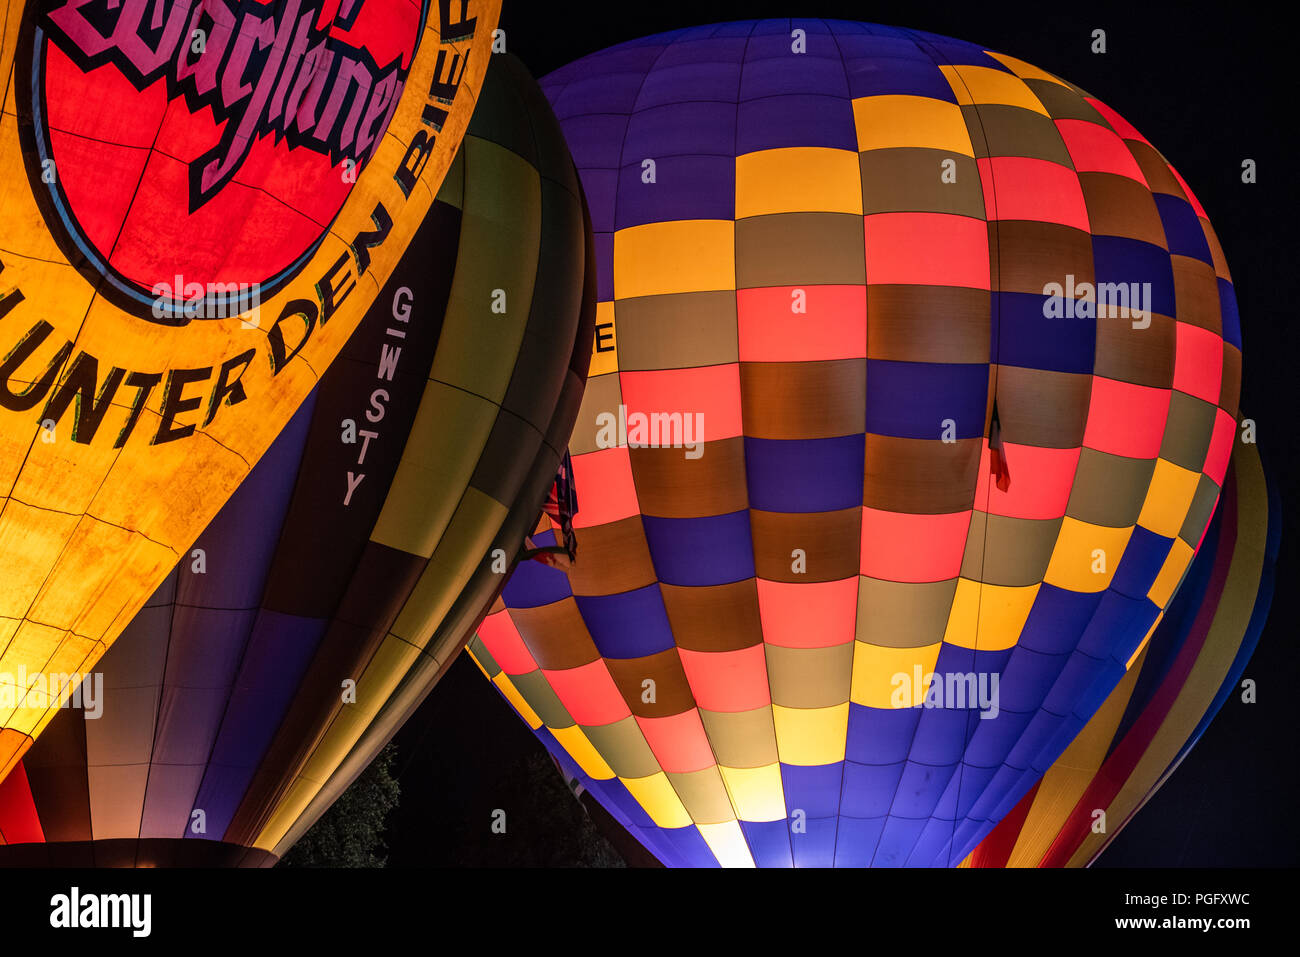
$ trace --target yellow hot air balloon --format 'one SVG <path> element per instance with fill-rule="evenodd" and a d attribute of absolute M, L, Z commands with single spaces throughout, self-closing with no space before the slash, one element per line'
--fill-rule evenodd
<path fill-rule="evenodd" d="M 9 7 L 0 60 L 7 91 L 0 128 L 0 775 L 6 773 L 246 476 L 348 340 L 429 209 L 467 126 L 488 62 L 501 0 L 409 4 L 400 0 L 278 0 L 252 8 L 226 0 L 36 0 Z"/>

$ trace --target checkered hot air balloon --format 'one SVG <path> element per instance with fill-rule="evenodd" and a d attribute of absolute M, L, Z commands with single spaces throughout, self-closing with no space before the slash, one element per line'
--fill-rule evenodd
<path fill-rule="evenodd" d="M 1230 273 L 1204 208 L 1161 154 L 1114 110 L 1079 88 L 1018 59 L 929 33 L 854 23 L 783 19 L 692 28 L 621 45 L 566 66 L 543 81 L 579 165 L 596 232 L 600 293 L 591 378 L 570 448 L 582 508 L 575 520 L 579 559 L 568 572 L 522 564 L 470 646 L 475 659 L 568 772 L 667 865 L 956 866 L 1030 792 L 1106 703 L 1153 704 L 1147 691 L 1114 702 L 1177 594 L 1209 616 L 1222 595 L 1188 572 L 1223 489 L 1238 418 L 1242 342 Z M 1217 690 L 1242 644 L 1262 574 L 1267 509 L 1258 468 L 1247 463 L 1232 504 L 1239 577 L 1245 603 L 1224 603 L 1213 663 L 1185 630 L 1168 642 Z M 1165 739 L 1185 742 L 1214 703 L 1214 694 L 1161 711 Z M 1175 696 L 1189 674 L 1155 670 L 1138 681 L 1168 676 Z M 1006 863 L 1005 846 L 980 861 Z"/>

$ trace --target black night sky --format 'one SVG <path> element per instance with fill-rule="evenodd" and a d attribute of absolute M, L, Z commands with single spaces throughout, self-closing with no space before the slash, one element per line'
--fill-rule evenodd
<path fill-rule="evenodd" d="M 1300 859 L 1295 806 L 1296 700 L 1300 663 L 1295 644 L 1297 504 L 1293 395 L 1297 333 L 1293 317 L 1296 190 L 1291 130 L 1294 119 L 1294 35 L 1258 4 L 1221 4 L 1200 11 L 1190 4 L 1111 3 L 1011 5 L 838 2 L 628 3 L 541 3 L 536 0 L 507 0 L 501 23 L 509 46 L 538 77 L 575 59 L 622 41 L 684 26 L 765 16 L 815 15 L 919 28 L 987 45 L 1068 78 L 1118 109 L 1177 166 L 1209 212 L 1230 264 L 1240 306 L 1244 344 L 1243 414 L 1256 419 L 1265 467 L 1281 491 L 1284 513 L 1283 541 L 1272 613 L 1245 675 L 1258 683 L 1258 703 L 1249 706 L 1231 696 L 1193 752 L 1101 858 L 1097 866 L 1294 866 Z M 576 863 L 575 831 L 583 816 L 561 788 L 538 788 L 537 762 L 545 751 L 463 655 L 398 737 L 402 796 L 387 833 L 390 864 L 484 866 Z M 489 834 L 490 812 L 502 806 L 512 814 L 510 836 Z M 1098 27 L 1107 30 L 1108 53 L 1090 53 L 1090 33 Z M 1248 157 L 1258 163 L 1258 184 L 1241 183 L 1241 162 Z"/>

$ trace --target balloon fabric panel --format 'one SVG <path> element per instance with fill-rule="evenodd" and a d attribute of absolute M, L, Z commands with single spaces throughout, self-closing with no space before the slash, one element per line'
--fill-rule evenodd
<path fill-rule="evenodd" d="M 579 493 L 578 560 L 568 574 L 532 563 L 517 568 L 469 651 L 563 766 L 664 863 L 678 865 L 958 865 L 1060 755 L 1123 679 L 1183 580 L 1224 485 L 1238 414 L 1241 336 L 1225 257 L 1199 201 L 1150 143 L 1095 96 L 1019 60 L 929 33 L 838 21 L 782 20 L 692 28 L 622 45 L 569 65 L 543 80 L 581 172 L 596 236 L 599 305 L 590 380 L 570 446 Z M 998 449 L 1011 481 L 995 478 L 989 438 L 996 404 Z M 929 674 L 956 705 L 926 707 Z"/>

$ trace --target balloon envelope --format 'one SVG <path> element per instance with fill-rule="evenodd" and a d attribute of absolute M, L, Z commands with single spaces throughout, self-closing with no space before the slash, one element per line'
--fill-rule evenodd
<path fill-rule="evenodd" d="M 569 572 L 522 564 L 469 648 L 486 673 L 569 771 L 666 864 L 956 866 L 1056 760 L 1126 675 L 1183 580 L 1218 499 L 1235 436 L 1241 359 L 1239 325 L 1228 266 L 1203 208 L 1175 170 L 1133 126 L 1086 91 L 1017 59 L 923 32 L 844 22 L 781 20 L 697 27 L 622 45 L 575 62 L 543 80 L 582 174 L 596 232 L 600 295 L 591 376 L 570 447 L 579 496 L 578 561 Z"/>
<path fill-rule="evenodd" d="M 0 775 L 8 771 L 56 710 L 35 690 L 38 677 L 87 673 L 257 462 L 355 330 L 426 213 L 461 140 L 486 66 L 500 0 L 461 4 L 368 0 L 326 6 L 319 0 L 277 0 L 273 3 L 34 0 L 9 6 L 0 59 L 9 99 L 0 118 L 0 513 Z"/>
<path fill-rule="evenodd" d="M 1109 697 L 1091 717 L 1076 714 L 1071 720 L 1084 726 L 1062 755 L 966 858 L 963 867 L 1087 866 L 1095 861 L 1176 769 L 1222 706 L 1241 691 L 1241 678 L 1262 631 L 1273 595 L 1281 529 L 1277 484 L 1268 482 L 1254 444 L 1240 444 L 1234 452 L 1219 504 L 1186 580 L 1148 642 Z"/>
<path fill-rule="evenodd" d="M 372 759 L 463 646 L 495 596 L 551 485 L 580 403 L 595 319 L 590 231 L 575 170 L 546 99 L 517 60 L 501 53 L 493 59 L 468 134 L 427 218 L 344 351 L 243 484 L 102 661 L 101 698 L 61 712 L 0 790 L 0 863 L 86 865 L 273 864 Z"/>

